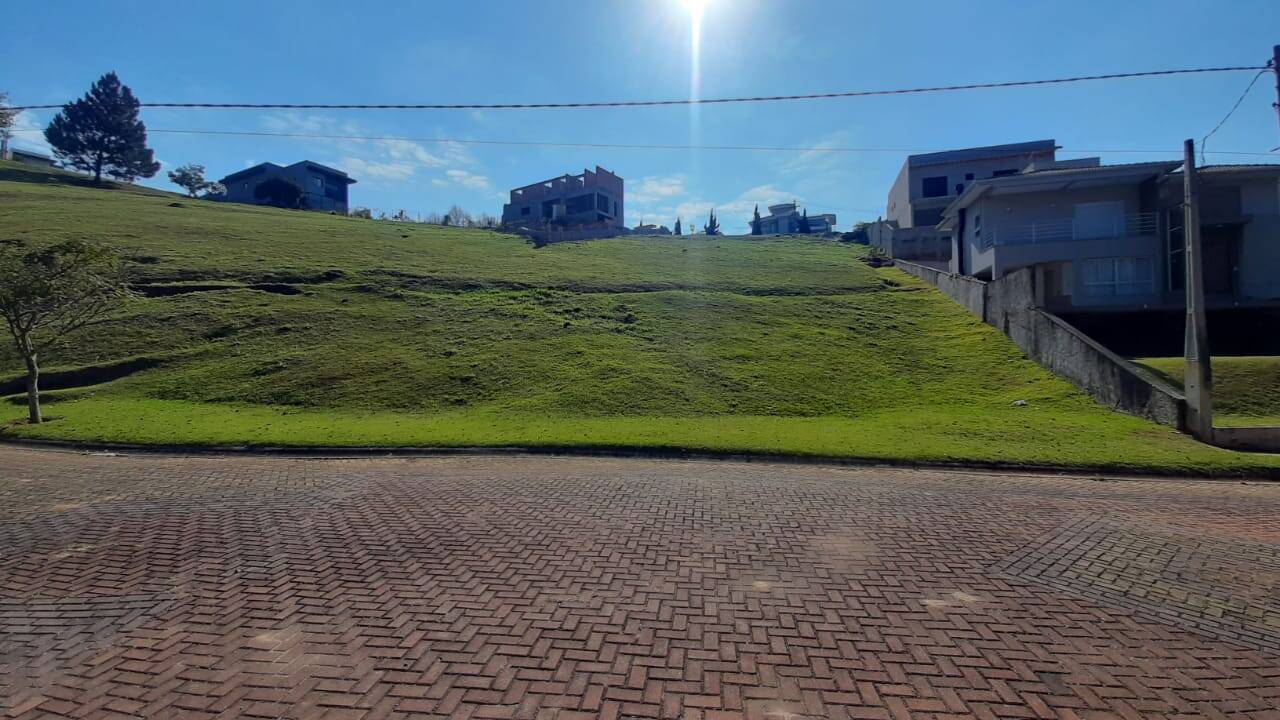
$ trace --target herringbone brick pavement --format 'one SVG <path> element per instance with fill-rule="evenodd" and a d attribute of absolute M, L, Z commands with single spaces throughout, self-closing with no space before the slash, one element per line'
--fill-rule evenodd
<path fill-rule="evenodd" d="M 1098 481 L 1082 478 L 892 469 L 598 459 L 461 457 L 339 460 L 233 457 L 104 456 L 0 447 L 0 710 L 15 718 L 590 718 L 1280 718 L 1280 485 L 1170 481 Z"/>

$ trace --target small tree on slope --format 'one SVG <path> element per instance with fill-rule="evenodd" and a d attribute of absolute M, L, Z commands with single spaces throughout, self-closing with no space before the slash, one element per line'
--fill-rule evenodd
<path fill-rule="evenodd" d="M 12 240 L 0 242 L 0 313 L 26 366 L 29 421 L 34 424 L 43 422 L 39 401 L 39 353 L 71 332 L 97 321 L 105 314 L 130 297 L 117 256 L 106 248 L 76 239 L 34 249 Z"/>
<path fill-rule="evenodd" d="M 138 117 L 140 104 L 128 87 L 121 84 L 115 73 L 109 72 L 96 81 L 83 98 L 65 105 L 43 133 L 59 159 L 77 169 L 93 173 L 95 183 L 100 182 L 103 174 L 127 181 L 155 176 L 161 166 L 154 159 L 152 150 L 146 147 L 146 128 Z"/>
<path fill-rule="evenodd" d="M 195 198 L 200 191 L 208 191 L 216 194 L 224 190 L 223 186 L 219 183 L 206 180 L 204 175 L 205 169 L 203 165 L 195 164 L 187 164 L 179 167 L 168 173 L 168 179 L 173 183 L 185 189 L 191 198 Z"/>

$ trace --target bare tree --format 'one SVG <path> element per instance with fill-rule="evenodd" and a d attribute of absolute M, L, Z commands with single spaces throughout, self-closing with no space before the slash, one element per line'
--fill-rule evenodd
<path fill-rule="evenodd" d="M 39 400 L 39 353 L 72 332 L 94 322 L 132 296 L 126 285 L 119 258 L 108 248 L 78 240 L 71 240 L 52 245 L 29 249 L 22 241 L 0 241 L 0 312 L 26 366 L 29 421 L 34 424 L 42 422 Z"/>
<path fill-rule="evenodd" d="M 471 227 L 474 222 L 472 216 L 459 205 L 454 204 L 449 209 L 447 215 L 450 225 L 461 227 Z"/>

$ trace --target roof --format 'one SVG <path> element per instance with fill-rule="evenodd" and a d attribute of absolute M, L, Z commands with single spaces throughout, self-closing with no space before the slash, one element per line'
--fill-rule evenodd
<path fill-rule="evenodd" d="M 1033 153 L 1054 152 L 1058 147 L 1054 139 L 1032 141 L 961 149 L 913 155 L 907 157 L 907 165 L 913 167 L 1007 157 L 1021 156 Z"/>
<path fill-rule="evenodd" d="M 303 165 L 322 172 L 333 175 L 348 182 L 348 184 L 354 184 L 356 181 L 348 176 L 345 172 L 310 160 L 303 160 L 288 166 L 292 168 Z"/>
<path fill-rule="evenodd" d="M 269 162 L 264 162 L 227 175 L 220 182 L 225 185 L 236 180 L 265 172 L 270 169 L 283 170 L 288 168 Z M 357 181 L 352 179 L 344 172 L 313 161 L 303 160 L 286 167 L 293 168 L 304 166 L 319 171 L 345 181 L 349 184 L 353 184 Z"/>
<path fill-rule="evenodd" d="M 1231 165 L 1205 165 L 1197 168 L 1197 174 L 1218 176 L 1225 175 L 1271 175 L 1280 174 L 1280 164 L 1233 164 Z M 1180 177 L 1183 169 L 1179 167 L 1170 174 Z"/>
<path fill-rule="evenodd" d="M 52 156 L 37 152 L 15 148 L 11 148 L 10 151 L 12 155 L 22 155 L 31 158 L 55 162 L 55 160 Z"/>
<path fill-rule="evenodd" d="M 949 226 L 958 211 L 971 205 L 980 198 L 987 195 L 1060 191 L 1077 186 L 1094 186 L 1137 182 L 1165 175 L 1181 167 L 1181 161 L 1159 161 L 1155 162 L 1131 163 L 1093 167 L 1049 169 L 1014 175 L 978 180 L 971 183 L 964 192 L 947 206 L 941 226 Z"/>

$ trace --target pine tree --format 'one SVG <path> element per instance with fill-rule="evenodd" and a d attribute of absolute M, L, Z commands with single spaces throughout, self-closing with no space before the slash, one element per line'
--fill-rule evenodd
<path fill-rule="evenodd" d="M 674 230 L 673 234 L 677 236 L 682 235 L 682 229 L 681 220 L 678 216 L 674 226 Z"/>
<path fill-rule="evenodd" d="M 77 169 L 93 173 L 95 183 L 100 182 L 103 174 L 127 181 L 155 176 L 161 165 L 154 160 L 153 151 L 146 147 L 146 128 L 139 118 L 139 103 L 129 87 L 122 85 L 115 72 L 109 72 L 96 81 L 83 98 L 65 106 L 43 133 L 59 159 Z"/>
<path fill-rule="evenodd" d="M 751 235 L 761 235 L 761 217 L 759 211 L 758 204 L 756 204 L 753 215 L 753 219 L 751 222 Z"/>
<path fill-rule="evenodd" d="M 711 209 L 708 223 L 704 227 L 704 233 L 709 236 L 720 235 L 720 230 L 719 225 L 715 215 L 714 209 Z"/>
<path fill-rule="evenodd" d="M 811 227 L 807 215 L 807 207 L 799 220 L 798 232 L 802 234 L 807 234 L 811 233 Z"/>

